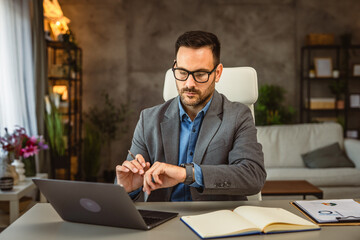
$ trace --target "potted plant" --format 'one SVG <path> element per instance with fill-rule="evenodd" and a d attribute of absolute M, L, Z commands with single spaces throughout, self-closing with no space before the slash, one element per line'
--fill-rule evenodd
<path fill-rule="evenodd" d="M 69 157 L 66 150 L 66 144 L 65 127 L 58 109 L 60 104 L 60 95 L 56 93 L 52 93 L 51 97 L 45 95 L 45 105 L 46 109 L 45 116 L 45 123 L 47 135 L 47 138 L 49 142 L 52 168 L 63 166 L 69 161 Z"/>
<path fill-rule="evenodd" d="M 85 180 L 90 181 L 97 182 L 97 178 L 100 167 L 100 158 L 102 143 L 101 134 L 97 127 L 88 121 L 85 121 L 84 127 L 85 133 L 83 141 L 82 152 L 82 156 L 84 160 L 83 168 L 85 175 Z"/>
<path fill-rule="evenodd" d="M 103 107 L 104 108 L 100 109 L 96 106 L 91 107 L 84 115 L 88 123 L 86 131 L 89 139 L 91 135 L 96 135 L 95 129 L 97 131 L 100 137 L 102 151 L 106 153 L 106 167 L 103 173 L 104 180 L 107 182 L 113 182 L 115 175 L 115 171 L 111 169 L 112 148 L 112 143 L 117 137 L 120 132 L 124 133 L 128 130 L 124 127 L 120 128 L 119 124 L 123 123 L 130 112 L 128 106 L 125 104 L 116 104 L 120 107 L 115 106 L 114 100 L 110 98 L 109 94 L 103 91 L 101 95 L 103 99 Z M 92 158 L 88 160 L 84 157 L 84 165 L 91 164 L 95 164 L 94 166 L 100 168 L 100 164 Z M 94 142 L 85 142 L 84 143 L 98 145 Z M 82 148 L 87 149 L 91 146 L 85 146 Z M 95 168 L 94 170 L 91 170 L 92 174 L 96 172 Z M 86 173 L 86 168 L 84 168 L 84 169 Z"/>
<path fill-rule="evenodd" d="M 332 94 L 334 94 L 336 98 L 336 108 L 339 109 L 344 109 L 345 104 L 344 102 L 344 98 L 346 87 L 345 83 L 343 80 L 339 79 L 335 79 L 330 83 L 329 88 Z"/>
<path fill-rule="evenodd" d="M 294 107 L 287 107 L 283 106 L 285 98 L 285 89 L 279 86 L 275 85 L 264 85 L 259 88 L 259 97 L 257 102 L 255 105 L 255 119 L 256 125 L 266 125 L 283 124 L 287 124 L 292 123 L 295 113 Z"/>

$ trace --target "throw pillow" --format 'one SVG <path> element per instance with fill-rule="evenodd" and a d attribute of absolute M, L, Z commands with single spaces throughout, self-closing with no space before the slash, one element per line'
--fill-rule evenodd
<path fill-rule="evenodd" d="M 340 148 L 339 143 L 335 143 L 315 150 L 302 155 L 302 158 L 306 167 L 311 168 L 325 168 L 348 167 L 355 167 L 352 161 L 347 158 Z"/>

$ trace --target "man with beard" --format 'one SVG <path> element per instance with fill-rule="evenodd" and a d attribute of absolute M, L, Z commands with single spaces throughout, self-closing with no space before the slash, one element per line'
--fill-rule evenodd
<path fill-rule="evenodd" d="M 172 67 L 179 96 L 157 106 L 142 111 L 135 130 L 130 151 L 137 155 L 133 157 L 129 154 L 127 160 L 116 167 L 117 183 L 123 186 L 133 199 L 139 199 L 142 192 L 148 193 L 147 201 L 188 201 L 211 200 L 246 200 L 246 196 L 258 193 L 263 186 L 266 176 L 261 145 L 257 142 L 256 131 L 250 109 L 246 106 L 237 102 L 231 102 L 224 96 L 215 90 L 215 84 L 219 81 L 224 66 L 220 63 L 220 44 L 218 39 L 214 34 L 201 31 L 191 31 L 185 33 L 178 38 L 175 47 L 175 59 Z"/>

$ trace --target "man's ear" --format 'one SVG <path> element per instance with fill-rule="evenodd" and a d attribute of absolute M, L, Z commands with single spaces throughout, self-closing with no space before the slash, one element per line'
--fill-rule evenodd
<path fill-rule="evenodd" d="M 223 65 L 220 63 L 217 68 L 215 72 L 216 74 L 215 82 L 219 82 L 223 69 Z"/>

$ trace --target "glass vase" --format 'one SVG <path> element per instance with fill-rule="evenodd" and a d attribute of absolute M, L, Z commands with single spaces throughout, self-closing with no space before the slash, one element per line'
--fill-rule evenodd
<path fill-rule="evenodd" d="M 28 177 L 32 177 L 36 176 L 36 165 L 35 156 L 33 156 L 23 159 L 23 162 L 25 166 L 24 165 L 25 171 L 25 176 Z"/>

